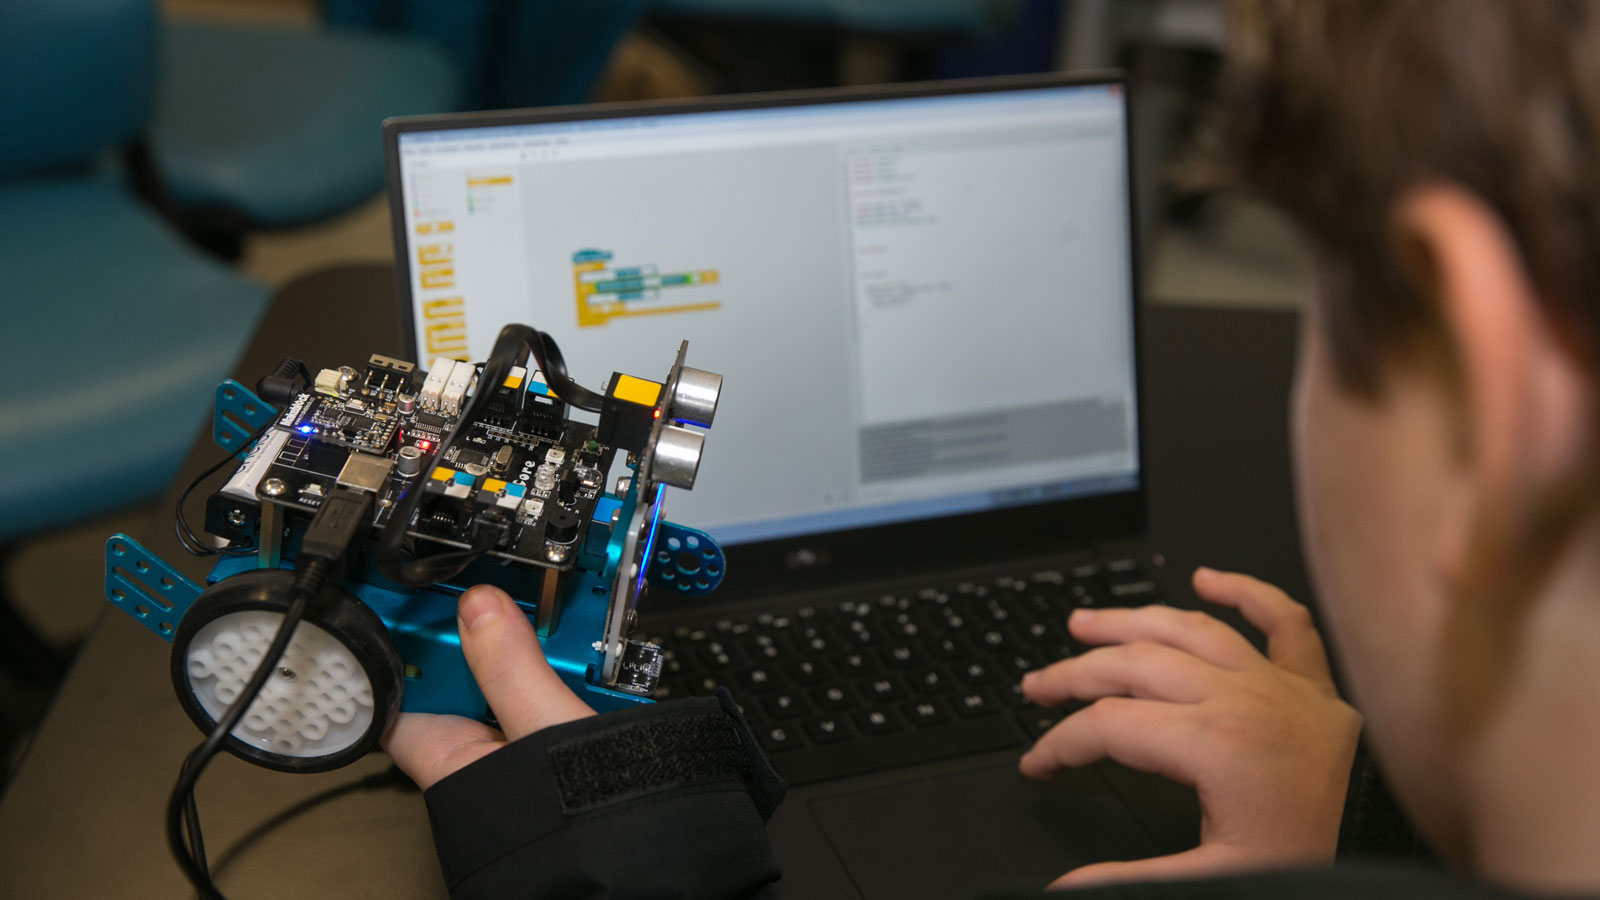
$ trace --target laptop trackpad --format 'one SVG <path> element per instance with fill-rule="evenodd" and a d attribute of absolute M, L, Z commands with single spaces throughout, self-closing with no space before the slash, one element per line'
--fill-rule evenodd
<path fill-rule="evenodd" d="M 972 898 L 988 892 L 1009 891 L 1037 892 L 1062 873 L 1087 862 L 1153 856 L 1157 851 L 1146 833 L 1093 769 L 1066 771 L 1048 783 L 1033 782 L 1019 775 L 1013 761 L 970 771 L 814 800 L 809 808 L 865 898 Z"/>

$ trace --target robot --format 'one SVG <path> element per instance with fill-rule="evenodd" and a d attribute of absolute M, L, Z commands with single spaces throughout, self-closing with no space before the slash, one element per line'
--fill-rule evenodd
<path fill-rule="evenodd" d="M 203 539 L 189 528 L 178 505 L 177 531 L 189 552 L 218 557 L 201 586 L 123 533 L 106 541 L 106 598 L 171 646 L 171 678 L 180 703 L 194 723 L 237 756 L 275 770 L 316 773 L 348 764 L 372 749 L 400 711 L 456 714 L 494 723 L 461 653 L 455 618 L 456 597 L 468 586 L 487 582 L 505 589 L 534 623 L 550 664 L 576 693 L 601 712 L 647 702 L 661 672 L 662 648 L 630 638 L 640 597 L 647 591 L 698 596 L 716 589 L 726 569 L 723 551 L 709 534 L 661 519 L 666 488 L 692 489 L 721 392 L 721 376 L 685 366 L 686 341 L 662 382 L 615 373 L 599 393 L 571 381 L 556 343 L 543 332 L 515 324 L 502 330 L 488 361 L 475 364 L 440 358 L 424 373 L 412 363 L 372 354 L 364 366 L 310 371 L 289 359 L 251 389 L 230 379 L 217 387 L 213 439 L 239 467 L 207 501 Z M 573 407 L 599 413 L 597 425 L 571 418 Z M 605 483 L 619 453 L 628 473 Z"/>

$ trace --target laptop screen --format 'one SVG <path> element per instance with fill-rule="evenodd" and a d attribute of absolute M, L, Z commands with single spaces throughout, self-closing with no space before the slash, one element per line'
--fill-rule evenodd
<path fill-rule="evenodd" d="M 689 364 L 725 376 L 722 399 L 695 489 L 669 498 L 671 516 L 736 544 L 1133 490 L 1138 486 L 1133 283 L 1125 107 L 1119 84 L 1091 84 L 714 110 L 663 111 L 583 119 L 443 120 L 394 135 L 415 348 L 423 367 L 439 356 L 482 359 L 502 324 L 522 321 L 553 335 L 579 384 L 598 389 L 614 370 L 661 380 L 681 339 L 690 341 Z"/>

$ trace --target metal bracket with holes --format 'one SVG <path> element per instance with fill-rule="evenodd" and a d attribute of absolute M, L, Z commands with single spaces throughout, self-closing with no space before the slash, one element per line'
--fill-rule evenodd
<path fill-rule="evenodd" d="M 233 379 L 225 379 L 217 388 L 213 421 L 213 440 L 222 449 L 242 453 L 247 450 L 250 437 L 277 415 L 277 410 L 262 400 L 251 390 Z"/>
<path fill-rule="evenodd" d="M 719 544 L 706 532 L 662 520 L 654 545 L 654 551 L 647 572 L 648 581 L 658 588 L 682 594 L 695 595 L 704 594 L 716 589 L 723 579 L 725 568 L 725 557 Z"/>
<path fill-rule="evenodd" d="M 163 561 L 126 534 L 117 533 L 107 540 L 105 554 L 105 590 L 108 601 L 148 629 L 170 643 L 179 621 L 202 591 L 201 587 Z"/>

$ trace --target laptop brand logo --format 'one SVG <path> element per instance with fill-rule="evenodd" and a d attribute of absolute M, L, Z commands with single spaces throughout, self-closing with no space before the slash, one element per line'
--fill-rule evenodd
<path fill-rule="evenodd" d="M 830 565 L 834 562 L 831 553 L 825 549 L 819 550 L 802 547 L 785 552 L 785 565 L 790 570 L 798 570 Z"/>

